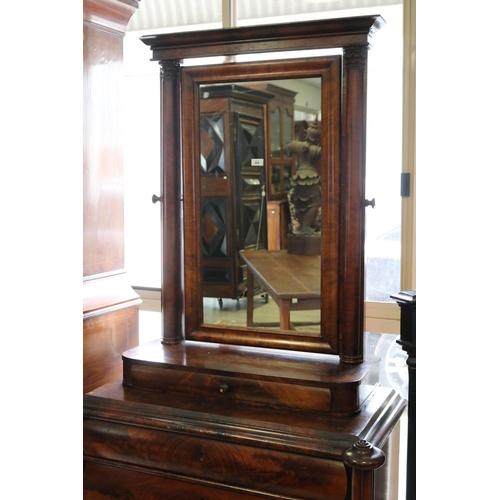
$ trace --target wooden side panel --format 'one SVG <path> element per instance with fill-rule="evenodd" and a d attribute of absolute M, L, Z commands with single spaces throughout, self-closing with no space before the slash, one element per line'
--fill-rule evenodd
<path fill-rule="evenodd" d="M 268 242 L 268 250 L 279 250 L 287 248 L 287 238 L 288 228 L 290 221 L 290 214 L 287 200 L 281 200 L 277 201 L 272 201 L 267 203 Z"/>
<path fill-rule="evenodd" d="M 122 93 L 122 56 L 123 38 L 115 33 L 105 31 L 97 27 L 84 25 L 83 64 L 83 108 L 84 112 L 83 173 L 83 275 L 86 276 L 124 269 L 124 248 L 123 159 L 120 122 Z"/>
<path fill-rule="evenodd" d="M 122 355 L 128 348 L 138 346 L 138 317 L 139 309 L 137 305 L 91 317 L 83 321 L 83 368 L 84 372 L 83 383 L 84 394 L 111 381 L 122 377 L 123 370 Z"/>
<path fill-rule="evenodd" d="M 123 144 L 121 120 L 123 94 L 122 90 L 123 38 L 128 21 L 139 5 L 136 0 L 84 0 L 83 5 L 83 278 L 83 343 L 84 393 L 89 391 L 121 375 L 121 352 L 138 345 L 138 305 L 141 301 L 127 282 L 124 271 L 124 219 Z"/>

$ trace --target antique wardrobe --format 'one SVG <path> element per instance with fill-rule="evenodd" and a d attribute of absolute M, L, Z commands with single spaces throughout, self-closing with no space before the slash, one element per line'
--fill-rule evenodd
<path fill-rule="evenodd" d="M 366 87 L 369 40 L 385 23 L 380 16 L 360 17 L 146 36 L 141 39 L 152 49 L 152 59 L 160 65 L 162 141 L 162 221 L 163 243 L 162 293 L 162 327 L 158 340 L 123 352 L 123 377 L 84 395 L 84 498 L 193 499 L 376 499 L 377 477 L 386 462 L 386 444 L 405 407 L 405 399 L 379 383 L 379 358 L 364 355 L 364 210 Z M 320 324 L 318 332 L 242 326 L 234 327 L 205 321 L 203 302 L 203 259 L 202 226 L 203 171 L 200 167 L 203 87 L 207 86 L 311 78 L 321 79 L 321 102 L 322 194 Z M 271 252 L 263 248 L 253 252 Z"/>

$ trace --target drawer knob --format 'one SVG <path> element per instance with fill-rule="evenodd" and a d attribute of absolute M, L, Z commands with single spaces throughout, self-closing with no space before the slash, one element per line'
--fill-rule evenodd
<path fill-rule="evenodd" d="M 229 387 L 225 384 L 221 384 L 218 389 L 218 392 L 221 394 L 226 394 L 229 389 Z"/>

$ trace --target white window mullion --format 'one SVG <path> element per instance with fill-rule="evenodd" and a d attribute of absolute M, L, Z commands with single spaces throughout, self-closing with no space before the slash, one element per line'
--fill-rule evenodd
<path fill-rule="evenodd" d="M 403 5 L 403 94 L 402 123 L 402 172 L 410 174 L 410 195 L 402 198 L 401 215 L 401 266 L 400 289 L 395 291 L 416 289 L 416 155 L 416 136 L 415 132 L 416 110 L 416 27 L 415 0 L 404 0 Z M 396 303 L 372 302 L 367 302 L 365 308 L 365 329 L 368 331 L 400 334 L 400 310 Z"/>
<path fill-rule="evenodd" d="M 229 28 L 237 26 L 237 0 L 222 0 L 222 24 L 223 28 Z"/>
<path fill-rule="evenodd" d="M 404 0 L 403 11 L 403 24 L 404 28 L 403 45 L 404 56 L 403 71 L 403 172 L 410 174 L 410 196 L 402 199 L 402 245 L 401 268 L 401 290 L 416 290 L 416 243 L 415 239 L 416 229 L 416 139 L 415 127 L 416 119 L 416 49 L 415 0 Z"/>

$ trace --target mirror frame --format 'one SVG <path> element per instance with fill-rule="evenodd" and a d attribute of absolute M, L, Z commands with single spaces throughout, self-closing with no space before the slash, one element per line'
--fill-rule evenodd
<path fill-rule="evenodd" d="M 333 167 L 339 164 L 339 150 L 328 144 L 327 137 L 334 144 L 340 144 L 340 105 L 341 56 L 337 55 L 326 58 L 317 58 L 271 61 L 264 65 L 260 62 L 240 64 L 187 67 L 182 70 L 182 88 L 181 107 L 185 110 L 183 116 L 193 110 L 189 120 L 183 119 L 183 162 L 186 166 L 199 164 L 200 151 L 199 144 L 199 85 L 224 82 L 239 83 L 246 81 L 274 81 L 283 79 L 283 75 L 291 79 L 318 77 L 322 79 L 322 89 L 328 89 L 322 97 L 322 132 L 325 138 L 322 144 L 322 151 L 333 150 L 333 154 L 324 154 L 322 158 L 323 165 L 322 188 L 323 200 L 334 200 L 327 211 L 323 209 L 322 232 L 322 247 L 333 249 L 328 254 L 332 256 L 338 254 L 338 195 L 339 169 Z M 329 352 L 335 352 L 330 343 L 337 339 L 301 332 L 281 331 L 251 327 L 225 327 L 203 323 L 203 311 L 199 309 L 202 302 L 201 291 L 186 286 L 186 303 L 190 305 L 189 310 L 195 313 L 186 317 L 186 339 L 226 343 Z M 321 331 L 327 331 L 326 325 L 337 325 L 338 299 L 336 277 L 338 273 L 338 264 L 335 259 L 322 259 L 322 286 L 321 295 L 326 297 L 328 312 L 322 310 Z M 201 181 L 200 169 L 187 167 L 184 172 L 184 184 L 186 188 L 185 205 L 185 218 L 193 223 L 193 227 L 201 227 L 200 189 Z M 192 283 L 201 283 L 201 246 L 200 231 L 185 231 L 185 244 L 199 251 L 186 254 L 186 264 Z M 326 265 L 331 267 L 328 273 L 324 274 Z M 325 97 L 330 96 L 328 103 L 323 104 Z M 335 88 L 331 92 L 329 81 Z M 329 332 L 335 332 L 337 328 L 330 328 Z"/>
<path fill-rule="evenodd" d="M 140 39 L 152 48 L 154 61 L 159 61 L 161 68 L 161 98 L 162 168 L 161 172 L 162 232 L 162 343 L 168 345 L 188 341 L 227 343 L 238 345 L 337 354 L 342 362 L 357 363 L 363 362 L 364 306 L 364 242 L 367 55 L 371 36 L 386 22 L 379 16 L 363 16 L 294 23 L 145 36 Z M 203 324 L 201 232 L 192 230 L 200 227 L 199 110 L 199 85 L 203 84 L 321 77 L 322 133 L 322 193 L 321 336 L 306 333 L 249 328 L 223 327 Z M 341 48 L 342 55 L 287 59 L 235 62 L 236 55 Z M 193 66 L 185 64 L 187 59 L 224 55 L 227 63 Z"/>

